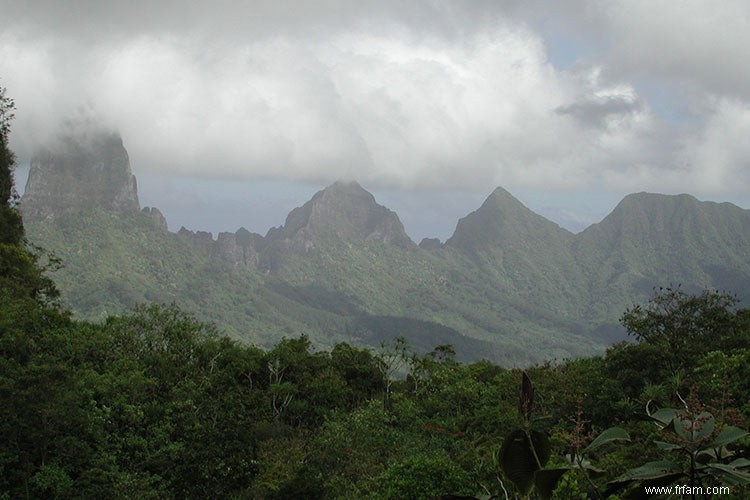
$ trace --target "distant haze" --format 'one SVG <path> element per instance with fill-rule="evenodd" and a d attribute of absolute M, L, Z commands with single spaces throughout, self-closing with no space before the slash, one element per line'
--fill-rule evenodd
<path fill-rule="evenodd" d="M 626 192 L 693 193 L 700 198 L 750 205 L 750 66 L 745 59 L 750 40 L 750 5 L 745 1 L 641 1 L 481 2 L 312 1 L 300 2 L 35 2 L 0 0 L 0 81 L 18 106 L 10 142 L 23 166 L 37 146 L 55 136 L 64 122 L 101 124 L 120 131 L 139 182 L 142 204 L 161 207 L 174 230 L 184 223 L 196 229 L 233 230 L 240 224 L 261 233 L 317 190 L 338 179 L 355 179 L 400 215 L 411 237 L 449 236 L 458 218 L 475 209 L 495 186 L 503 186 L 534 210 L 576 232 L 607 213 Z"/>

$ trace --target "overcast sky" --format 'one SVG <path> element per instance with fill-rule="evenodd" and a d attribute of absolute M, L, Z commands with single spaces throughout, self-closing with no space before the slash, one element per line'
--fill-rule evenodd
<path fill-rule="evenodd" d="M 156 205 L 165 212 L 172 228 L 234 230 L 241 225 L 263 234 L 317 190 L 338 179 L 356 179 L 382 203 L 398 212 L 412 238 L 450 235 L 458 218 L 477 208 L 494 187 L 502 185 L 532 209 L 575 231 L 601 219 L 628 192 L 691 193 L 701 199 L 729 201 L 750 209 L 750 3 L 746 0 L 510 1 L 210 1 L 0 1 L 0 82 L 18 105 L 10 143 L 23 165 L 37 146 L 56 134 L 63 119 L 99 121 L 121 133 L 139 183 L 142 205 Z"/>

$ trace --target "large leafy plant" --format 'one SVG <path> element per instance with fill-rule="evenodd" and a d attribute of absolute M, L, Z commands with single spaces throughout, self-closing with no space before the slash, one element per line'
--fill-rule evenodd
<path fill-rule="evenodd" d="M 533 428 L 532 416 L 534 399 L 534 391 L 532 383 L 527 374 L 523 372 L 518 409 L 522 423 L 520 427 L 507 435 L 496 459 L 505 476 L 513 485 L 520 496 L 528 498 L 533 494 L 542 498 L 551 498 L 562 477 L 570 471 L 578 470 L 586 474 L 602 472 L 593 466 L 587 456 L 592 451 L 608 443 L 615 441 L 630 440 L 628 433 L 622 429 L 614 427 L 605 430 L 585 447 L 566 457 L 567 465 L 560 467 L 546 468 L 551 455 L 550 440 L 546 433 Z"/>
<path fill-rule="evenodd" d="M 643 487 L 652 486 L 656 487 L 678 484 L 704 488 L 718 485 L 741 486 L 750 484 L 750 460 L 739 455 L 737 443 L 750 435 L 747 431 L 731 426 L 725 426 L 719 430 L 715 418 L 710 412 L 691 409 L 686 402 L 684 409 L 664 408 L 647 413 L 665 436 L 665 440 L 655 440 L 654 444 L 665 453 L 665 457 L 660 460 L 649 462 L 628 471 L 610 483 L 608 491 L 613 492 L 624 490 L 626 496 L 643 494 Z"/>

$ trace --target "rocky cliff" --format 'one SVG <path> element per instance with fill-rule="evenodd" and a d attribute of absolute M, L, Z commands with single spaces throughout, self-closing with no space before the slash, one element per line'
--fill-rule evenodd
<path fill-rule="evenodd" d="M 253 268 L 259 267 L 260 256 L 258 252 L 264 247 L 263 237 L 256 233 L 252 233 L 242 227 L 236 233 L 226 232 L 220 232 L 215 241 L 211 232 L 199 231 L 195 232 L 182 227 L 176 234 L 193 246 L 201 249 L 208 254 L 230 264 L 236 268 L 244 267 Z"/>
<path fill-rule="evenodd" d="M 330 250 L 337 245 L 355 245 L 378 243 L 405 249 L 417 248 L 406 232 L 396 213 L 377 203 L 373 195 L 354 182 L 338 181 L 315 194 L 307 203 L 291 211 L 282 227 L 273 228 L 266 234 L 260 267 L 272 271 L 277 269 L 284 255 L 309 256 Z"/>
<path fill-rule="evenodd" d="M 136 180 L 131 171 L 128 154 L 119 135 L 115 133 L 98 131 L 83 133 L 69 134 L 59 137 L 55 143 L 40 150 L 32 157 L 29 175 L 20 207 L 26 221 L 50 219 L 95 208 L 118 214 L 127 214 L 139 211 Z"/>
<path fill-rule="evenodd" d="M 295 209 L 289 214 L 283 227 L 271 229 L 266 237 L 272 241 L 286 240 L 291 247 L 299 251 L 306 251 L 312 248 L 315 238 L 330 235 L 352 242 L 379 242 L 405 248 L 413 247 L 414 244 L 405 232 L 403 226 L 395 213 L 376 202 L 372 194 L 361 187 L 358 183 L 338 181 L 315 194 L 312 199 L 302 206 Z"/>

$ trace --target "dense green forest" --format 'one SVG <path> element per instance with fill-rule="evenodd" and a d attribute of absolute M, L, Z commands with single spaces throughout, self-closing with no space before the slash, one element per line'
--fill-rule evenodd
<path fill-rule="evenodd" d="M 368 350 L 342 342 L 327 350 L 315 350 L 307 337 L 290 335 L 268 350 L 242 344 L 173 306 L 144 305 L 98 322 L 76 320 L 57 302 L 55 286 L 45 276 L 45 269 L 56 262 L 26 243 L 12 188 L 13 156 L 6 143 L 13 106 L 2 89 L 0 113 L 0 387 L 0 498 L 426 498 L 458 496 L 482 498 L 597 498 L 645 495 L 644 485 L 726 486 L 736 499 L 750 495 L 750 438 L 746 430 L 750 421 L 750 310 L 740 309 L 734 296 L 712 291 L 691 295 L 678 288 L 657 290 L 650 302 L 624 311 L 620 320 L 633 341 L 614 345 L 602 356 L 509 369 L 484 361 L 468 364 L 457 361 L 451 345 L 436 345 L 428 354 L 416 354 L 403 338 Z"/>

